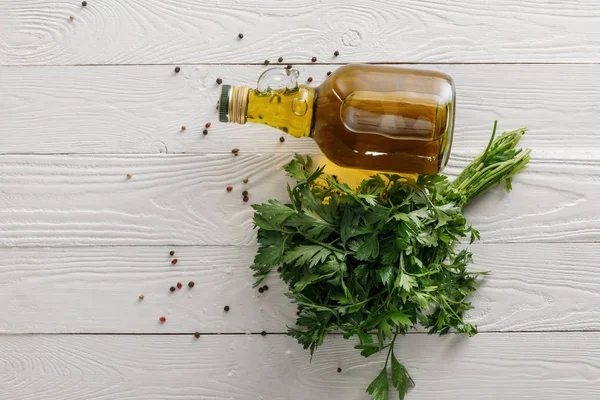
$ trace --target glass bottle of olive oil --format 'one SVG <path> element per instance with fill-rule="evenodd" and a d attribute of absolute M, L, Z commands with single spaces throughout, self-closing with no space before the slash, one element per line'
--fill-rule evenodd
<path fill-rule="evenodd" d="M 326 157 L 339 166 L 377 171 L 413 174 L 437 174 L 446 164 L 449 156 L 453 134 L 455 107 L 455 89 L 450 77 L 443 73 L 372 65 L 360 65 L 350 64 L 335 70 L 320 87 L 314 88 L 297 84 L 298 70 L 271 69 L 264 72 L 259 79 L 257 89 L 223 85 L 219 102 L 219 118 L 221 122 L 245 123 L 250 122 L 265 124 L 297 137 L 310 137 L 315 140 Z"/>

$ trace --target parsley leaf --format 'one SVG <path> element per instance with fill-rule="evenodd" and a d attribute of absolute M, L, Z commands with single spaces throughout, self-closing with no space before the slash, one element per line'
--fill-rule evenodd
<path fill-rule="evenodd" d="M 479 232 L 468 224 L 463 212 L 463 206 L 488 189 L 503 183 L 507 190 L 511 189 L 512 177 L 527 167 L 531 151 L 515 149 L 525 129 L 506 132 L 495 139 L 495 129 L 489 144 L 482 154 L 473 160 L 452 183 L 443 175 L 423 176 L 410 180 L 399 175 L 378 174 L 362 182 L 354 189 L 323 173 L 323 167 L 313 168 L 311 158 L 298 155 L 284 168 L 296 182 L 293 186 L 288 186 L 289 204 L 276 200 L 254 206 L 254 224 L 258 231 L 258 249 L 252 267 L 256 287 L 274 270 L 281 266 L 280 277 L 289 287 L 288 298 L 298 305 L 299 313 L 295 326 L 289 328 L 288 333 L 313 354 L 331 332 L 341 331 L 347 339 L 357 337 L 360 343 L 356 347 L 366 358 L 387 348 L 386 365 L 366 390 L 376 400 L 388 399 L 389 384 L 387 366 L 391 365 L 392 385 L 402 400 L 413 381 L 393 353 L 395 340 L 420 324 L 432 333 L 445 334 L 453 332 L 475 335 L 478 329 L 464 320 L 465 313 L 472 308 L 469 298 L 476 290 L 481 273 L 469 272 L 468 267 L 472 262 L 472 254 L 466 249 L 456 249 L 461 240 L 479 240 Z"/>
<path fill-rule="evenodd" d="M 399 362 L 395 356 L 394 352 L 392 350 L 391 357 L 391 365 L 392 385 L 397 391 L 399 395 L 399 400 L 403 400 L 408 390 L 409 383 L 415 385 L 405 367 L 401 364 Z"/>
<path fill-rule="evenodd" d="M 389 385 L 388 381 L 387 370 L 384 368 L 380 373 L 371 383 L 368 387 L 366 391 L 371 395 L 373 400 L 388 400 L 389 390 Z"/>

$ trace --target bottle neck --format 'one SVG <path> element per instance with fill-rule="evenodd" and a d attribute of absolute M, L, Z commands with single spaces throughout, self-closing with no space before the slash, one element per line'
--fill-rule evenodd
<path fill-rule="evenodd" d="M 224 85 L 222 89 L 219 105 L 220 122 L 232 122 L 242 124 L 249 122 L 267 125 L 296 137 L 310 136 L 315 102 L 315 89 L 302 85 L 292 90 L 286 89 L 261 92 L 243 87 Z"/>

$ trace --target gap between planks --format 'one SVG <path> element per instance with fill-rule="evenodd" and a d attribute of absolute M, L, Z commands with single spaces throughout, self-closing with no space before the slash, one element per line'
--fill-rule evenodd
<path fill-rule="evenodd" d="M 134 64 L 106 64 L 100 63 L 96 64 L 92 63 L 86 64 L 24 64 L 20 65 L 16 64 L 0 65 L 3 68 L 19 68 L 36 67 L 43 68 L 66 67 L 136 67 L 167 66 L 174 67 L 179 65 L 194 66 L 263 66 L 271 68 L 278 67 L 284 67 L 289 64 L 293 66 L 299 65 L 306 66 L 334 66 L 338 67 L 349 64 L 388 65 L 409 65 L 411 66 L 446 65 L 536 65 L 540 66 L 547 65 L 600 65 L 600 61 L 583 61 L 561 62 L 512 62 L 508 61 L 502 62 L 447 62 L 443 61 L 437 62 L 399 62 L 389 61 L 373 62 L 352 61 L 348 62 L 319 62 L 315 63 L 309 62 L 293 62 L 288 63 L 284 62 L 270 62 L 267 66 L 262 62 L 243 62 L 237 63 L 233 62 L 223 63 L 201 63 L 187 62 L 178 64 L 176 63 L 156 63 Z"/>
<path fill-rule="evenodd" d="M 192 335 L 196 332 L 167 332 L 163 333 L 157 332 L 61 332 L 40 332 L 6 333 L 0 332 L 0 337 L 21 336 L 187 336 Z M 553 330 L 533 330 L 529 331 L 525 330 L 497 331 L 479 331 L 476 336 L 485 335 L 529 334 L 554 334 L 558 333 L 565 334 L 586 334 L 584 333 L 594 334 L 600 332 L 600 329 L 590 329 L 564 330 L 557 329 Z M 261 332 L 251 332 L 247 333 L 233 332 L 199 332 L 201 336 L 263 336 Z M 421 335 L 438 336 L 444 335 L 430 334 L 426 332 L 406 332 L 403 336 Z M 280 336 L 288 336 L 288 332 L 267 332 L 266 337 L 275 335 Z M 327 336 L 342 336 L 343 332 L 332 332 Z M 467 335 L 450 332 L 449 335 L 453 335 L 466 338 Z M 352 341 L 352 338 L 347 339 Z"/>

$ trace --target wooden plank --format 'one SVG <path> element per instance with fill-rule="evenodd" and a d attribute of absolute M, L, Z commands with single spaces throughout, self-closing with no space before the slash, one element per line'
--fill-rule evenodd
<path fill-rule="evenodd" d="M 49 3 L 42 0 L 1 0 L 0 5 L 2 20 L 0 27 L 0 64 L 21 65 L 42 64 L 123 64 L 261 62 L 265 59 L 275 60 L 281 56 L 288 62 L 309 62 L 314 55 L 322 62 L 335 61 L 427 62 L 598 62 L 600 58 L 600 5 L 595 0 L 559 1 L 532 0 L 527 2 L 496 0 L 482 2 L 471 0 L 421 2 L 417 0 L 399 2 L 392 0 L 326 1 L 313 0 L 276 2 L 265 0 L 177 1 L 149 0 L 124 3 L 118 0 L 92 1 L 84 9 L 78 1 L 59 0 Z M 334 50 L 342 52 L 338 59 L 333 56 Z"/>
<path fill-rule="evenodd" d="M 309 355 L 292 339 L 281 335 L 265 336 L 206 336 L 196 339 L 192 336 L 102 336 L 27 335 L 23 336 L 0 336 L 0 361 L 5 368 L 0 377 L 0 394 L 2 398 L 28 400 L 44 398 L 48 400 L 101 399 L 209 399 L 213 400 L 298 399 L 370 399 L 364 390 L 383 366 L 383 355 L 372 356 L 367 362 L 352 346 L 354 341 L 346 341 L 340 336 L 330 337 L 309 364 Z M 409 335 L 397 341 L 396 354 L 406 366 L 417 384 L 409 393 L 410 400 L 448 399 L 559 400 L 596 400 L 600 395 L 600 351 L 598 347 L 599 333 L 536 333 L 532 334 L 481 334 L 472 338 L 448 336 Z"/>
<path fill-rule="evenodd" d="M 24 155 L 0 156 L 0 169 L 3 183 L 0 189 L 0 246 L 173 245 L 248 245 L 254 243 L 251 202 L 264 202 L 272 198 L 286 199 L 285 177 L 280 167 L 289 161 L 290 155 L 283 154 L 275 155 L 247 154 L 242 151 L 238 157 L 228 154 L 198 155 L 140 155 L 102 156 L 68 155 L 60 156 Z M 566 242 L 597 241 L 600 237 L 600 212 L 595 201 L 600 190 L 600 161 L 597 154 L 579 153 L 570 155 L 575 158 L 567 161 L 562 153 L 536 152 L 530 169 L 513 180 L 514 191 L 507 194 L 500 188 L 486 194 L 467 208 L 467 217 L 482 232 L 482 242 Z M 455 153 L 447 172 L 452 175 L 463 169 L 475 154 L 462 155 Z M 251 203 L 243 203 L 241 193 L 245 189 L 249 190 Z M 236 186 L 231 194 L 225 191 L 226 185 Z M 244 177 L 251 178 L 247 186 L 241 182 Z"/>
<path fill-rule="evenodd" d="M 249 124 L 244 126 L 218 123 L 215 105 L 220 89 L 215 81 L 218 76 L 233 84 L 254 86 L 264 66 L 183 66 L 180 74 L 175 74 L 172 66 L 56 67 L 0 68 L 0 153 L 194 153 L 227 152 L 234 147 L 260 152 L 317 152 L 317 147 L 312 140 L 287 137 L 285 144 L 279 142 L 280 131 L 264 126 Z M 597 116 L 600 112 L 600 81 L 589 78 L 600 74 L 600 65 L 440 65 L 425 67 L 449 73 L 454 78 L 457 88 L 457 119 L 454 149 L 485 148 L 494 118 L 499 120 L 501 129 L 512 129 L 523 126 L 530 127 L 526 143 L 536 149 L 586 149 L 600 145 L 600 136 L 596 131 Z M 311 75 L 316 86 L 326 77 L 326 72 L 338 66 L 300 65 L 302 81 Z M 207 121 L 212 121 L 209 136 L 203 136 L 202 132 Z M 184 133 L 180 129 L 183 124 L 188 128 Z"/>
<path fill-rule="evenodd" d="M 285 285 L 274 275 L 266 282 L 270 289 L 262 294 L 252 287 L 253 280 L 249 269 L 255 252 L 255 247 L 155 247 L 24 248 L 0 248 L 0 333 L 142 333 L 146 332 L 165 333 L 201 332 L 206 333 L 284 332 L 295 323 L 295 307 L 284 297 Z M 471 269 L 489 271 L 493 274 L 486 278 L 473 301 L 475 308 L 467 318 L 478 325 L 480 332 L 507 331 L 600 330 L 600 273 L 597 268 L 600 258 L 600 250 L 596 244 L 515 244 L 472 245 L 475 263 Z M 171 294 L 168 287 L 183 282 L 183 288 Z M 174 249 L 178 264 L 171 266 L 169 252 Z M 158 324 L 158 317 L 167 316 L 166 324 Z M 186 284 L 194 280 L 195 286 L 190 290 Z M 231 306 L 228 314 L 223 311 L 224 305 Z M 144 301 L 138 300 L 138 295 L 144 293 Z"/>

